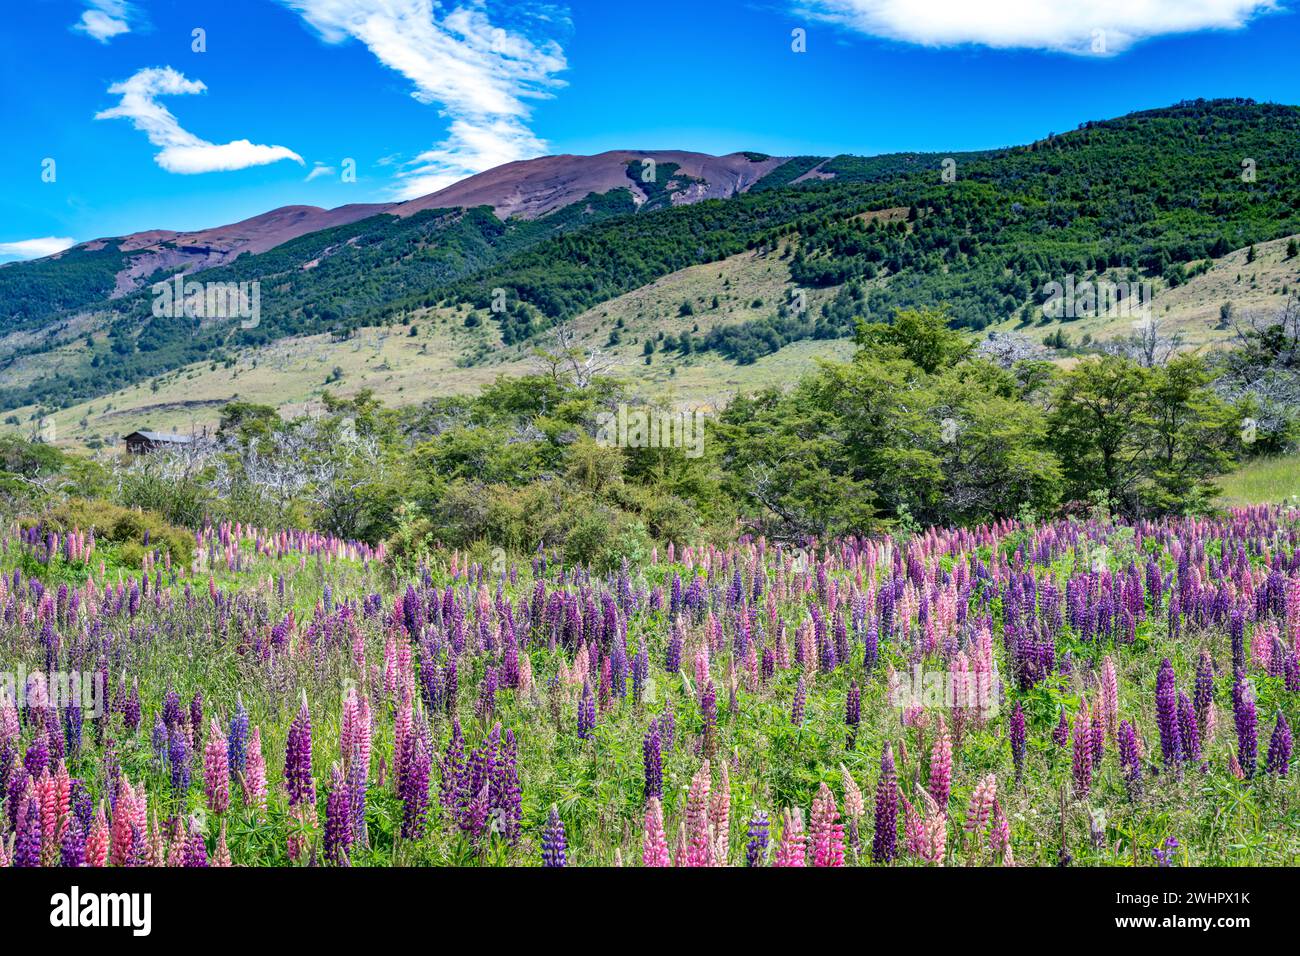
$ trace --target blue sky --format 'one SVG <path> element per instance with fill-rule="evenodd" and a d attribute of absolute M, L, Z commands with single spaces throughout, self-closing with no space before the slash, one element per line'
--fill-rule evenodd
<path fill-rule="evenodd" d="M 1073 0 L 1069 3 L 1028 0 L 706 0 L 692 4 L 570 1 L 290 0 L 33 0 L 7 6 L 0 32 L 0 261 L 48 252 L 66 243 L 151 228 L 190 229 L 228 223 L 282 205 L 387 201 L 417 195 L 503 161 L 556 152 L 675 148 L 719 153 L 748 148 L 779 155 L 970 149 L 1026 142 L 1085 122 L 1195 97 L 1241 96 L 1300 104 L 1300 83 L 1293 66 L 1300 25 L 1287 0 Z M 794 30 L 804 30 L 806 50 L 795 53 Z M 355 181 L 343 181 L 346 160 L 355 163 Z"/>

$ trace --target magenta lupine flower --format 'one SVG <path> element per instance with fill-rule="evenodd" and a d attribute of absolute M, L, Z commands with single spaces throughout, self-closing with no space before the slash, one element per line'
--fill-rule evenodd
<path fill-rule="evenodd" d="M 1244 775 L 1248 779 L 1254 776 L 1257 764 L 1257 746 L 1258 723 L 1254 691 L 1243 677 L 1235 683 L 1233 691 L 1235 721 L 1238 739 L 1238 762 Z"/>
<path fill-rule="evenodd" d="M 834 796 L 827 784 L 823 782 L 819 791 L 813 802 L 809 833 L 813 849 L 813 865 L 817 867 L 842 867 L 844 863 L 844 829 L 842 824 L 838 822 L 839 816 Z"/>
<path fill-rule="evenodd" d="M 800 808 L 788 808 L 784 811 L 781 835 L 772 862 L 773 867 L 805 867 L 807 839 Z"/>
<path fill-rule="evenodd" d="M 338 866 L 349 866 L 349 853 L 354 834 L 354 828 L 350 819 L 350 792 L 341 766 L 336 762 L 331 769 L 331 778 L 325 807 L 324 850 L 326 860 Z"/>
<path fill-rule="evenodd" d="M 1021 701 L 1016 701 L 1010 720 L 1010 730 L 1009 734 L 1017 783 L 1021 780 L 1023 776 L 1027 740 L 1025 719 Z"/>
<path fill-rule="evenodd" d="M 1284 714 L 1279 711 L 1277 717 L 1274 731 L 1271 738 L 1266 767 L 1268 773 L 1280 776 L 1287 776 L 1293 741 L 1291 730 Z"/>
<path fill-rule="evenodd" d="M 879 863 L 888 863 L 895 859 L 897 851 L 897 821 L 899 793 L 891 743 L 886 743 L 883 751 L 881 763 L 881 774 L 878 782 L 875 809 L 875 826 L 873 842 L 873 859 Z"/>
<path fill-rule="evenodd" d="M 1176 764 L 1182 756 L 1182 746 L 1177 708 L 1176 676 L 1169 658 L 1164 658 L 1161 663 L 1156 686 L 1156 713 L 1163 758 L 1166 766 Z"/>
<path fill-rule="evenodd" d="M 211 721 L 210 731 L 204 754 L 205 792 L 209 809 L 219 815 L 229 807 L 229 785 L 230 779 L 227 752 L 227 741 L 214 717 Z"/>
<path fill-rule="evenodd" d="M 650 796 L 648 802 L 645 815 L 643 838 L 643 865 L 649 867 L 666 867 L 670 865 L 669 854 L 664 827 L 662 807 L 658 796 Z"/>
<path fill-rule="evenodd" d="M 311 719 L 304 690 L 299 711 L 291 723 L 287 740 L 284 777 L 291 808 L 303 803 L 315 804 L 315 784 L 312 775 L 312 752 Z"/>
<path fill-rule="evenodd" d="M 544 867 L 563 867 L 567 865 L 566 853 L 567 847 L 565 832 L 563 824 L 558 812 L 557 806 L 553 804 L 551 808 L 547 824 L 543 830 L 541 843 L 542 847 L 542 858 Z"/>
<path fill-rule="evenodd" d="M 1108 655 L 1103 662 L 1100 684 L 1101 690 L 1097 714 L 1101 717 L 1107 735 L 1113 740 L 1117 732 L 1118 720 L 1118 681 L 1116 668 L 1112 657 Z M 1100 763 L 1100 754 L 1096 754 L 1094 763 Z"/>

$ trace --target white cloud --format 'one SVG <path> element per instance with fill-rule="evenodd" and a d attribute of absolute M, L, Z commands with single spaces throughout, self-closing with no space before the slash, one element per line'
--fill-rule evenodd
<path fill-rule="evenodd" d="M 1122 52 L 1137 42 L 1162 35 L 1241 27 L 1256 15 L 1277 10 L 1277 0 L 1074 0 L 1068 3 L 1051 0 L 1000 0 L 996 3 L 974 3 L 969 0 L 794 0 L 798 12 L 832 22 L 869 35 L 929 46 L 974 44 L 998 48 L 1026 48 L 1076 54 L 1111 55 Z"/>
<path fill-rule="evenodd" d="M 335 168 L 318 162 L 308 174 L 304 181 L 309 182 L 317 178 L 325 176 L 332 176 L 335 172 Z"/>
<path fill-rule="evenodd" d="M 112 37 L 130 32 L 131 7 L 123 0 L 89 0 L 88 9 L 84 10 L 79 21 L 71 29 L 83 32 L 102 43 L 107 43 Z"/>
<path fill-rule="evenodd" d="M 562 49 L 554 40 L 533 40 L 520 28 L 508 29 L 491 22 L 481 4 L 459 6 L 444 15 L 435 16 L 433 0 L 279 0 L 304 18 L 327 43 L 340 43 L 350 38 L 363 42 L 382 64 L 400 73 L 413 84 L 412 96 L 423 103 L 438 104 L 450 123 L 447 138 L 406 165 L 394 193 L 401 199 L 425 194 L 496 165 L 545 153 L 547 144 L 530 130 L 528 99 L 548 96 L 550 90 L 562 84 L 554 76 L 568 67 Z M 533 18 L 553 24 L 559 17 L 549 14 Z"/>
<path fill-rule="evenodd" d="M 76 240 L 68 237 L 42 237 L 31 239 L 0 243 L 0 260 L 6 261 L 15 259 L 24 260 L 45 257 L 67 249 L 76 244 Z"/>
<path fill-rule="evenodd" d="M 301 157 L 286 147 L 261 145 L 242 139 L 223 144 L 211 143 L 182 128 L 174 115 L 157 101 L 157 96 L 203 93 L 207 87 L 200 81 L 188 79 L 171 67 L 142 69 L 128 79 L 110 86 L 108 92 L 123 97 L 117 106 L 97 113 L 95 119 L 127 118 L 138 129 L 145 132 L 151 144 L 162 148 L 154 160 L 164 169 L 172 173 L 189 174 L 235 170 L 290 159 L 305 165 Z"/>

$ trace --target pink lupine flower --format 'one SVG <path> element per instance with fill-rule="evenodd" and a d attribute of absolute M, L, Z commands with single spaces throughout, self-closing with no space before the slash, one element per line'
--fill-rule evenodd
<path fill-rule="evenodd" d="M 86 841 L 86 865 L 92 867 L 104 867 L 108 865 L 109 857 L 109 829 L 106 821 L 102 803 L 97 810 Z"/>
<path fill-rule="evenodd" d="M 717 866 L 725 866 L 729 855 L 729 815 L 731 794 L 730 789 L 729 771 L 727 761 L 719 761 L 719 785 L 712 793 L 710 805 L 710 825 L 712 829 L 714 846 L 713 864 Z"/>
<path fill-rule="evenodd" d="M 39 809 L 41 828 L 41 844 L 40 853 L 43 866 L 52 866 L 57 862 L 59 846 L 59 816 L 54 779 L 47 767 L 33 784 L 33 795 Z"/>
<path fill-rule="evenodd" d="M 983 833 L 989 819 L 996 796 L 996 778 L 994 774 L 990 773 L 978 783 L 972 795 L 968 810 L 964 829 L 966 833 L 973 834 Z"/>
<path fill-rule="evenodd" d="M 662 805 L 657 797 L 651 797 L 646 808 L 643 839 L 643 865 L 649 867 L 669 867 L 669 856 L 664 827 Z"/>
<path fill-rule="evenodd" d="M 995 798 L 993 805 L 992 818 L 992 824 L 989 835 L 989 850 L 996 855 L 1008 853 L 1010 846 L 1010 829 L 1009 822 L 998 800 Z"/>
<path fill-rule="evenodd" d="M 938 727 L 936 740 L 932 752 L 930 766 L 929 792 L 938 806 L 946 811 L 949 801 L 952 770 L 952 746 L 943 714 L 938 714 Z"/>
<path fill-rule="evenodd" d="M 214 716 L 210 721 L 209 738 L 205 746 L 204 762 L 205 780 L 205 792 L 209 809 L 215 814 L 223 814 L 229 805 L 229 770 L 227 740 Z"/>
<path fill-rule="evenodd" d="M 413 710 L 410 698 L 406 698 L 402 702 L 394 722 L 393 781 L 394 790 L 400 790 L 403 771 L 402 761 L 405 749 L 405 741 L 413 726 Z"/>
<path fill-rule="evenodd" d="M 266 810 L 267 800 L 267 789 L 266 770 L 261 746 L 260 727 L 255 726 L 251 732 L 245 772 L 242 778 L 245 804 L 249 807 L 261 811 Z"/>
<path fill-rule="evenodd" d="M 689 867 L 706 867 L 711 865 L 712 858 L 709 819 L 709 801 L 711 782 L 711 771 L 707 758 L 693 778 L 689 791 L 686 814 L 689 833 L 689 842 L 685 865 Z"/>
<path fill-rule="evenodd" d="M 1104 660 L 1101 677 L 1101 690 L 1099 704 L 1099 712 L 1105 723 L 1107 737 L 1113 742 L 1116 738 L 1118 727 L 1118 683 L 1116 669 L 1112 657 L 1108 655 Z"/>
<path fill-rule="evenodd" d="M 227 841 L 227 832 L 226 821 L 222 819 L 219 832 L 218 842 L 213 859 L 213 866 L 224 868 L 232 866 L 232 860 Z"/>
<path fill-rule="evenodd" d="M 819 867 L 840 867 L 844 865 L 844 842 L 843 825 L 838 822 L 839 816 L 834 796 L 827 784 L 822 782 L 818 795 L 814 798 L 810 826 L 810 835 L 813 848 L 813 865 Z"/>
<path fill-rule="evenodd" d="M 779 867 L 805 867 L 805 861 L 807 837 L 804 831 L 801 811 L 797 808 L 788 808 L 784 811 L 781 837 L 774 854 L 772 865 Z"/>
<path fill-rule="evenodd" d="M 180 818 L 176 823 L 165 866 L 169 868 L 180 868 L 185 866 L 185 859 L 189 842 L 189 834 L 185 821 Z"/>
<path fill-rule="evenodd" d="M 923 837 L 920 855 L 923 860 L 932 865 L 943 866 L 946 855 L 947 815 L 927 792 L 922 791 L 922 797 L 926 807 L 926 813 L 923 825 Z"/>
<path fill-rule="evenodd" d="M 135 801 L 134 791 L 128 779 L 123 778 L 122 787 L 117 799 L 110 831 L 110 861 L 113 866 L 121 867 L 129 864 L 133 847 L 134 825 L 133 813 Z"/>
<path fill-rule="evenodd" d="M 846 767 L 841 763 L 841 777 L 844 794 L 844 815 L 848 821 L 849 839 L 850 845 L 856 848 L 859 844 L 859 822 L 865 814 L 865 802 L 861 791 Z"/>
<path fill-rule="evenodd" d="M 925 836 L 924 819 L 921 814 L 905 795 L 900 793 L 900 800 L 902 805 L 904 821 L 904 849 L 909 855 L 919 858 L 923 858 L 925 846 Z M 928 797 L 928 793 L 923 794 Z"/>
<path fill-rule="evenodd" d="M 0 836 L 0 868 L 8 868 L 10 865 L 10 858 L 5 839 Z"/>

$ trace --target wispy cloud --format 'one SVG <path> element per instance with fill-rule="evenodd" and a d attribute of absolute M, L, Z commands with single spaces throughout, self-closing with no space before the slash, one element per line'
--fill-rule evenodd
<path fill-rule="evenodd" d="M 335 171 L 335 167 L 317 162 L 306 177 L 304 181 L 309 182 L 317 178 L 334 175 Z"/>
<path fill-rule="evenodd" d="M 426 194 L 495 165 L 545 153 L 547 144 L 531 131 L 528 99 L 548 96 L 561 82 L 554 76 L 568 67 L 563 51 L 555 39 L 535 39 L 520 22 L 508 28 L 491 22 L 482 4 L 470 3 L 436 15 L 433 0 L 279 0 L 304 18 L 328 44 L 355 39 L 365 44 L 381 63 L 403 75 L 413 84 L 412 94 L 419 102 L 439 105 L 450 123 L 447 138 L 406 165 L 394 190 L 398 199 Z M 568 16 L 547 8 L 530 19 L 554 27 Z"/>
<path fill-rule="evenodd" d="M 1119 54 L 1138 42 L 1158 36 L 1207 30 L 1240 28 L 1257 15 L 1277 10 L 1276 0 L 1074 0 L 1068 3 L 1045 0 L 1001 0 L 997 3 L 973 3 L 968 0 L 795 0 L 795 8 L 802 14 L 832 22 L 869 35 L 929 46 L 974 44 L 997 48 L 1026 48 L 1074 54 L 1108 55 Z"/>
<path fill-rule="evenodd" d="M 162 150 L 154 157 L 158 165 L 169 172 L 187 174 L 235 170 L 290 159 L 305 165 L 298 154 L 284 146 L 255 144 L 246 139 L 220 144 L 211 143 L 182 128 L 174 115 L 157 101 L 158 96 L 203 93 L 207 88 L 201 81 L 190 80 L 171 67 L 142 69 L 128 79 L 110 86 L 108 92 L 122 97 L 118 106 L 97 113 L 95 119 L 125 118 L 131 120 L 136 129 L 145 132 L 150 142 Z"/>
<path fill-rule="evenodd" d="M 134 10 L 125 0 L 89 0 L 88 7 L 82 14 L 80 19 L 73 25 L 72 29 L 84 33 L 105 44 L 113 37 L 130 32 L 130 21 Z"/>
<path fill-rule="evenodd" d="M 76 240 L 68 237 L 42 237 L 10 242 L 0 242 L 0 261 L 33 259 L 51 255 L 67 249 L 76 244 Z"/>

